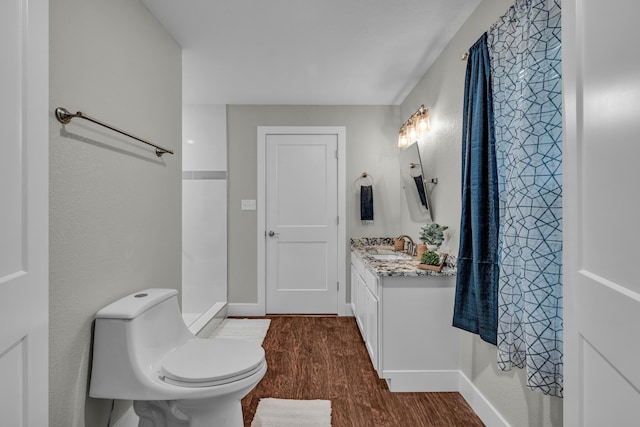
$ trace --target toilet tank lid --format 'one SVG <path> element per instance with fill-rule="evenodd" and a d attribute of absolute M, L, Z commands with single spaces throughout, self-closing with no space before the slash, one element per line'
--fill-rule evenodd
<path fill-rule="evenodd" d="M 178 294 L 178 292 L 174 289 L 151 288 L 136 292 L 120 299 L 99 310 L 96 315 L 96 319 L 132 319 L 138 316 L 150 308 Z"/>

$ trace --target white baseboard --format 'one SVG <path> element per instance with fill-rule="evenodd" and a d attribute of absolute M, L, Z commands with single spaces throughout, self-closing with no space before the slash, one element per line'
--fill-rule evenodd
<path fill-rule="evenodd" d="M 458 391 L 459 383 L 459 370 L 429 371 L 407 370 L 383 370 L 382 377 L 386 379 L 390 392 L 451 392 Z"/>
<path fill-rule="evenodd" d="M 462 371 L 459 371 L 459 380 L 458 391 L 474 411 L 487 427 L 511 427 L 508 423 L 488 400 L 475 386 L 466 376 Z"/>
<path fill-rule="evenodd" d="M 212 306 L 204 313 L 188 326 L 190 332 L 196 335 L 200 334 L 205 328 L 215 327 L 217 323 L 221 322 L 227 315 L 226 302 L 217 303 Z"/>
<path fill-rule="evenodd" d="M 509 423 L 505 420 L 499 412 L 462 371 L 457 370 L 443 371 L 402 371 L 384 370 L 382 376 L 387 381 L 390 392 L 459 392 L 465 400 L 487 427 L 510 427 Z"/>
<path fill-rule="evenodd" d="M 228 316 L 265 316 L 265 308 L 260 305 L 256 303 L 228 303 Z"/>
<path fill-rule="evenodd" d="M 263 307 L 256 303 L 228 303 L 228 315 L 237 317 L 246 316 L 265 316 L 266 313 Z M 341 316 L 354 316 L 352 307 L 350 303 L 344 306 L 344 313 L 340 313 Z"/>

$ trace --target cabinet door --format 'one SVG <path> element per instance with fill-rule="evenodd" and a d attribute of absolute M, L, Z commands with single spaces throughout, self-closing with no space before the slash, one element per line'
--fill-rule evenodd
<path fill-rule="evenodd" d="M 356 319 L 362 335 L 363 340 L 366 341 L 367 327 L 367 323 L 366 314 L 367 310 L 366 305 L 366 285 L 364 279 L 359 275 L 357 275 L 357 297 L 358 305 L 356 315 Z"/>
<path fill-rule="evenodd" d="M 358 276 L 356 268 L 352 263 L 351 266 L 351 303 L 353 315 L 357 318 L 357 311 L 359 304 L 357 299 L 358 295 L 357 288 L 357 276 Z"/>
<path fill-rule="evenodd" d="M 351 296 L 353 313 L 362 337 L 365 341 L 365 318 L 364 314 L 366 311 L 364 296 L 363 291 L 365 285 L 364 281 L 360 275 L 358 270 L 358 266 L 352 263 L 351 268 Z"/>
<path fill-rule="evenodd" d="M 366 308 L 366 334 L 365 343 L 372 363 L 375 370 L 378 371 L 378 300 L 366 286 L 364 290 L 366 302 L 365 304 Z"/>
<path fill-rule="evenodd" d="M 379 295 L 378 294 L 378 276 L 374 274 L 368 270 L 366 270 L 363 275 L 366 285 L 369 289 L 373 295 L 376 299 Z"/>

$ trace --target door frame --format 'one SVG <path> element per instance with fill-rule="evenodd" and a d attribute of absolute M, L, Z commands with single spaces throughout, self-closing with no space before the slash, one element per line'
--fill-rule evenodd
<path fill-rule="evenodd" d="M 346 196 L 346 161 L 345 157 L 346 149 L 346 128 L 342 126 L 257 126 L 257 133 L 257 228 L 257 272 L 258 310 L 262 315 L 266 314 L 266 199 L 266 136 L 272 134 L 284 135 L 291 134 L 306 134 L 333 135 L 337 136 L 338 175 L 337 179 L 338 185 L 338 242 L 337 255 L 338 291 L 338 302 L 337 313 L 341 316 L 347 315 L 346 294 Z"/>
<path fill-rule="evenodd" d="M 11 143 L 20 147 L 9 155 L 21 158 L 18 172 L 23 178 L 15 182 L 2 182 L 5 187 L 17 189 L 22 201 L 19 205 L 20 219 L 15 221 L 13 215 L 8 216 L 9 225 L 19 227 L 19 234 L 0 242 L 0 253 L 18 254 L 0 271 L 0 319 L 3 323 L 0 335 L 0 363 L 2 369 L 15 368 L 9 380 L 0 385 L 0 393 L 5 399 L 1 405 L 14 405 L 8 413 L 2 413 L 3 420 L 16 421 L 23 427 L 47 427 L 49 423 L 49 190 L 49 124 L 53 117 L 49 110 L 49 2 L 42 0 L 15 0 L 2 6 L 9 19 L 16 19 L 15 24 L 7 30 L 11 32 L 2 52 L 12 63 L 10 76 L 4 84 L 15 85 L 14 92 L 9 95 L 10 100 L 0 110 L 14 132 L 3 132 L 2 138 L 12 139 Z"/>
<path fill-rule="evenodd" d="M 626 266 L 613 277 L 610 269 L 599 266 L 593 259 L 593 243 L 600 235 L 588 228 L 594 221 L 594 215 L 588 215 L 591 195 L 599 195 L 608 184 L 619 179 L 620 175 L 612 176 L 610 170 L 621 168 L 620 162 L 599 158 L 592 148 L 602 142 L 613 143 L 607 150 L 617 150 L 615 155 L 629 158 L 639 151 L 619 143 L 635 132 L 636 94 L 639 87 L 635 80 L 621 81 L 615 79 L 622 74 L 631 76 L 640 66 L 636 55 L 613 64 L 607 62 L 606 70 L 589 70 L 592 61 L 603 61 L 598 48 L 620 40 L 621 52 L 631 46 L 630 38 L 622 39 L 631 33 L 631 26 L 616 22 L 595 31 L 594 26 L 600 23 L 598 10 L 583 0 L 562 2 L 563 162 L 563 238 L 564 370 L 563 421 L 565 426 L 571 427 L 594 423 L 591 402 L 597 401 L 598 417 L 607 418 L 608 425 L 627 425 L 622 417 L 635 417 L 640 373 L 637 363 L 640 346 L 634 336 L 634 327 L 640 320 L 640 294 L 635 285 L 635 273 L 628 268 L 633 242 L 626 240 L 616 243 L 616 252 L 625 253 L 616 262 Z M 627 186 L 613 192 L 614 197 L 601 202 L 610 208 L 603 215 L 614 209 L 622 209 L 620 202 Z M 599 121 L 593 122 L 595 106 L 607 110 L 609 115 L 618 118 L 616 123 L 598 116 Z M 621 231 L 634 225 L 629 217 L 618 217 L 615 226 Z M 598 179 L 592 180 L 592 158 L 599 159 Z M 632 211 L 640 205 L 633 197 L 625 211 Z M 627 15 L 633 19 L 640 8 L 635 6 Z M 599 46 L 589 45 L 587 40 L 598 39 Z M 608 38 L 598 37 L 600 32 L 608 30 Z M 609 384 L 600 384 L 603 377 L 612 380 Z M 610 28 L 614 25 L 622 30 L 611 32 Z M 625 387 L 611 387 L 613 381 Z M 612 77 L 610 69 L 618 70 Z M 603 141 L 604 135 L 613 141 Z M 601 396 L 602 390 L 606 393 L 606 399 Z"/>

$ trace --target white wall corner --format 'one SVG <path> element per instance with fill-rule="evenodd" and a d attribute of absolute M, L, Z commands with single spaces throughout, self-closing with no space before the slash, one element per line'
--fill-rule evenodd
<path fill-rule="evenodd" d="M 462 371 L 459 371 L 459 382 L 458 391 L 487 427 L 511 427 L 509 424 L 489 401 L 468 378 Z"/>
<path fill-rule="evenodd" d="M 458 391 L 459 383 L 459 370 L 383 370 L 382 375 L 386 380 L 391 392 L 453 392 Z"/>
<path fill-rule="evenodd" d="M 353 317 L 355 317 L 355 310 L 352 302 L 346 304 L 346 306 L 344 316 Z"/>

